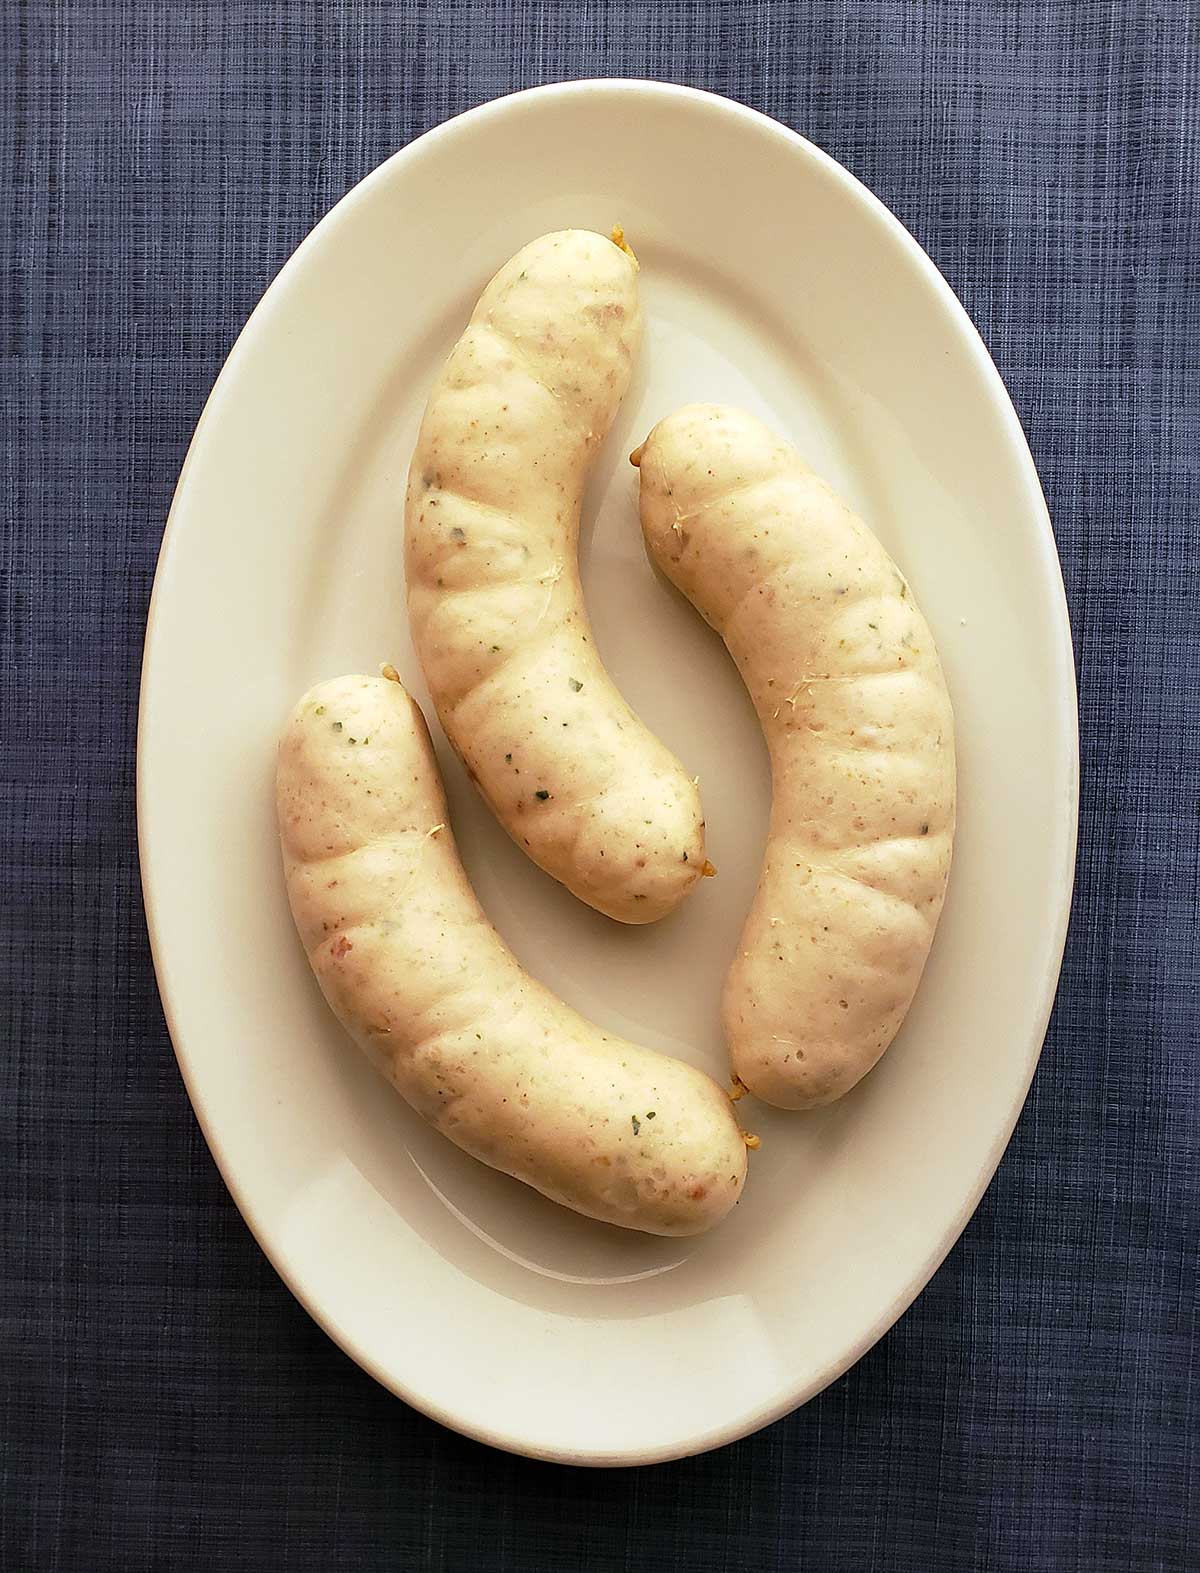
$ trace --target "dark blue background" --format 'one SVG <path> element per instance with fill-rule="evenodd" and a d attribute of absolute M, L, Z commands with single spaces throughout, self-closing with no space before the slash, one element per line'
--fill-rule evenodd
<path fill-rule="evenodd" d="M 577 1570 L 1141 1570 L 1197 1565 L 1197 1177 L 1198 486 L 1200 345 L 1197 12 L 1190 4 L 1027 0 L 649 0 L 538 5 L 529 0 L 6 3 L 0 13 L 3 401 L 0 614 L 2 940 L 0 1379 L 0 1565 L 15 1570 L 286 1569 Z M 1083 730 L 1083 802 L 1077 895 L 1058 1008 L 1026 1111 L 1001 1170 L 961 1242 L 913 1310 L 846 1378 L 772 1430 L 705 1458 L 643 1471 L 588 1473 L 508 1458 L 443 1431 L 373 1385 L 312 1324 L 265 1263 L 218 1177 L 185 1100 L 156 997 L 139 899 L 133 802 L 135 717 L 143 622 L 161 529 L 192 428 L 228 347 L 265 284 L 327 206 L 392 150 L 450 114 L 515 87 L 569 76 L 655 75 L 729 93 L 803 131 L 865 180 L 924 243 L 979 323 L 1027 427 L 1055 522 L 1074 619 Z"/>

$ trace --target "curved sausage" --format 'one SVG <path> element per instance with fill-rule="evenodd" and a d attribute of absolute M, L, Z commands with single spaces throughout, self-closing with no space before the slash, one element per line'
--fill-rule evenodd
<path fill-rule="evenodd" d="M 597 910 L 626 923 L 650 922 L 673 910 L 707 869 L 698 788 L 673 755 L 648 731 L 621 697 L 598 656 L 582 596 L 576 551 L 581 501 L 588 472 L 627 387 L 640 335 L 636 260 L 612 241 L 587 230 L 547 234 L 518 253 L 490 282 L 432 392 L 410 469 L 406 508 L 406 564 L 409 612 L 414 643 L 444 730 L 499 822 L 536 864 Z"/>
<path fill-rule="evenodd" d="M 733 408 L 696 404 L 660 422 L 639 451 L 642 525 L 650 556 L 723 637 L 747 686 L 766 735 L 772 766 L 772 812 L 761 878 L 724 991 L 723 1016 L 736 1076 L 764 1100 L 790 1109 L 828 1103 L 843 1095 L 878 1061 L 905 1017 L 925 964 L 944 897 L 954 835 L 955 773 L 952 711 L 933 638 L 905 580 L 878 540 L 786 444 L 755 418 Z"/>
<path fill-rule="evenodd" d="M 484 916 L 458 859 L 433 749 L 420 710 L 396 681 L 351 675 L 321 684 L 300 700 L 284 732 L 278 759 L 277 804 L 288 893 L 296 925 L 323 993 L 336 1015 L 413 1107 L 466 1152 L 587 1216 L 658 1235 L 690 1235 L 713 1227 L 738 1201 L 746 1173 L 746 1146 L 726 1094 L 707 1076 L 681 1062 L 600 1031 L 527 975 Z"/>

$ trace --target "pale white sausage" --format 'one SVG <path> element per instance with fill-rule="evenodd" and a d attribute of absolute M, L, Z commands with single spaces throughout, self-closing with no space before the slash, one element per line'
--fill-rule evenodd
<path fill-rule="evenodd" d="M 689 773 L 643 725 L 613 685 L 597 653 L 582 595 L 576 549 L 581 501 L 588 473 L 627 387 L 640 335 L 636 261 L 615 243 L 590 231 L 570 230 L 537 239 L 506 264 L 488 285 L 431 394 L 410 469 L 406 509 L 406 563 L 409 614 L 414 643 L 444 730 L 497 819 L 536 864 L 602 913 L 630 924 L 652 921 L 675 908 L 706 869 L 699 792 Z"/>
<path fill-rule="evenodd" d="M 791 1109 L 826 1103 L 843 1095 L 873 1066 L 896 1034 L 915 993 L 941 911 L 951 856 L 955 815 L 955 763 L 951 706 L 932 635 L 902 574 L 870 531 L 788 445 L 754 417 L 727 407 L 696 404 L 661 421 L 639 451 L 642 525 L 650 556 L 724 638 L 754 702 L 769 746 L 773 789 L 772 815 L 761 878 L 723 994 L 723 1016 L 735 1074 L 764 1100 Z"/>
<path fill-rule="evenodd" d="M 746 1171 L 745 1145 L 728 1097 L 711 1079 L 684 1063 L 600 1031 L 529 976 L 493 929 L 474 896 L 456 851 L 437 765 L 421 712 L 397 681 L 351 675 L 321 684 L 299 702 L 285 730 L 278 758 L 277 801 L 287 887 L 294 919 L 317 980 L 335 1014 L 415 1109 L 466 1152 L 589 1217 L 659 1235 L 690 1235 L 713 1227 L 738 1201 Z"/>

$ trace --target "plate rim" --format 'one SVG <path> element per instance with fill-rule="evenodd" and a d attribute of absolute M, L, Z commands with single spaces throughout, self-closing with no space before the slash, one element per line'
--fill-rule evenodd
<path fill-rule="evenodd" d="M 695 87 L 648 78 L 592 77 L 541 84 L 489 99 L 436 124 L 395 150 L 346 191 L 292 250 L 262 292 L 225 357 L 199 415 L 177 479 L 158 552 L 143 641 L 136 746 L 136 819 L 141 891 L 157 990 L 180 1076 L 209 1153 L 242 1218 L 276 1274 L 307 1313 L 357 1365 L 385 1389 L 446 1428 L 507 1453 L 585 1468 L 635 1467 L 693 1457 L 751 1435 L 806 1404 L 858 1362 L 909 1310 L 960 1238 L 998 1169 L 1028 1097 L 1055 1003 L 1072 906 L 1077 860 L 1080 761 L 1077 683 L 1069 605 L 1051 519 L 1028 441 L 1006 386 L 974 322 L 937 265 L 903 223 L 867 185 L 831 155 L 787 125 L 739 101 Z M 452 1413 L 387 1369 L 311 1296 L 256 1211 L 223 1148 L 191 1068 L 200 1061 L 191 1052 L 168 985 L 171 969 L 158 928 L 153 856 L 146 808 L 153 770 L 146 716 L 164 624 L 159 612 L 192 465 L 214 415 L 238 371 L 252 337 L 312 247 L 413 152 L 454 135 L 467 121 L 479 124 L 521 108 L 526 101 L 586 97 L 600 91 L 668 101 L 697 101 L 716 118 L 752 124 L 816 165 L 890 232 L 913 266 L 935 290 L 947 318 L 964 343 L 1024 483 L 1046 587 L 1058 610 L 1056 656 L 1064 677 L 1057 695 L 1058 740 L 1067 769 L 1062 862 L 1054 877 L 1057 899 L 1044 971 L 1036 983 L 1036 1035 L 1025 1051 L 1027 1062 L 1012 1108 L 986 1153 L 944 1238 L 845 1356 L 808 1381 L 732 1423 L 719 1424 L 680 1443 L 602 1451 L 541 1444 Z"/>

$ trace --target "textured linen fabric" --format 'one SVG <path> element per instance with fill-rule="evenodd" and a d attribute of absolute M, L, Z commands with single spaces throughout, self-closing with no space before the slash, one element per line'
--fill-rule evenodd
<path fill-rule="evenodd" d="M 1200 1568 L 1196 1322 L 1200 1115 L 1197 1030 L 1199 351 L 1198 9 L 1177 0 L 681 0 L 536 4 L 531 0 L 183 0 L 7 1 L 0 10 L 3 383 L 0 693 L 4 716 L 0 1219 L 0 1567 L 25 1570 L 580 1570 L 1052 1570 L 1056 1573 Z M 226 351 L 262 289 L 317 218 L 385 155 L 451 114 L 520 85 L 587 75 L 659 76 L 731 94 L 809 135 L 869 184 L 929 250 L 982 330 L 1029 433 L 1055 523 L 1072 610 L 1081 692 L 1083 799 L 1077 894 L 1058 1006 L 1028 1105 L 998 1175 L 959 1245 L 909 1314 L 856 1368 L 806 1407 L 759 1435 L 697 1460 L 634 1471 L 578 1471 L 511 1458 L 447 1433 L 374 1385 L 312 1323 L 265 1262 L 219 1178 L 187 1104 L 156 996 L 139 895 L 133 798 L 137 692 L 143 625 L 162 526 L 193 426 Z"/>

